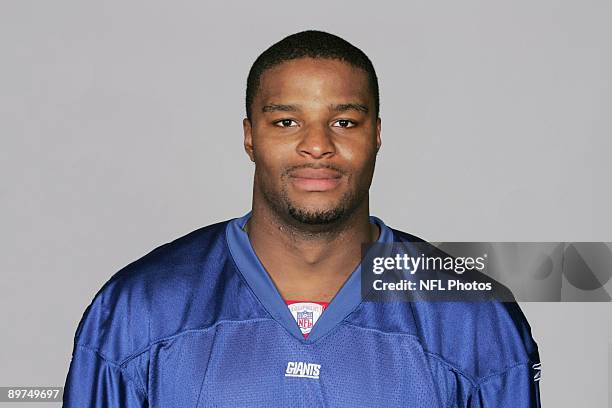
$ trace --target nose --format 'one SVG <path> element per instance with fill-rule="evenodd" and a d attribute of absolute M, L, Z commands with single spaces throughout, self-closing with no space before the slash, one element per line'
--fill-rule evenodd
<path fill-rule="evenodd" d="M 336 149 L 330 130 L 323 126 L 310 126 L 304 130 L 302 139 L 297 146 L 297 150 L 299 154 L 305 157 L 310 157 L 314 159 L 329 158 L 336 154 Z"/>

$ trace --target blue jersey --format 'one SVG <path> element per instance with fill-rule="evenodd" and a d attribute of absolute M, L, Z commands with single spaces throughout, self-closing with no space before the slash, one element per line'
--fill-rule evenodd
<path fill-rule="evenodd" d="M 79 324 L 64 393 L 64 407 L 480 407 L 539 407 L 539 354 L 526 319 L 515 302 L 370 302 L 361 300 L 360 267 L 353 272 L 305 338 L 282 297 L 258 259 L 243 228 L 251 214 L 202 228 L 156 249 L 116 273 L 96 295 Z M 414 240 L 413 236 L 387 227 L 379 218 L 370 217 L 380 228 L 380 243 Z"/>

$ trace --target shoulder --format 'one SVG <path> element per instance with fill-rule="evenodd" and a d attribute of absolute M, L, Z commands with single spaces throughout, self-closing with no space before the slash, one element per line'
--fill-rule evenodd
<path fill-rule="evenodd" d="M 436 279 L 457 279 L 465 281 L 493 282 L 496 292 L 494 296 L 484 299 L 473 298 L 469 301 L 419 301 L 409 302 L 417 334 L 426 352 L 450 365 L 474 381 L 500 374 L 519 365 L 531 365 L 539 362 L 538 346 L 533 338 L 531 327 L 509 289 L 484 274 L 477 272 L 458 275 L 454 273 L 436 272 Z M 428 244 L 421 238 L 393 229 L 396 240 L 422 243 L 419 249 Z M 447 255 L 431 245 L 431 253 Z"/>
<path fill-rule="evenodd" d="M 539 362 L 538 346 L 533 339 L 530 325 L 516 302 L 483 301 L 481 302 L 416 302 L 412 303 L 418 334 L 425 350 L 432 355 L 448 363 L 470 378 L 475 380 L 502 373 L 515 366 Z"/>
<path fill-rule="evenodd" d="M 185 312 L 194 298 L 207 296 L 206 285 L 202 285 L 203 279 L 213 285 L 223 271 L 227 253 L 225 241 L 225 228 L 227 221 L 200 228 L 157 248 L 118 271 L 98 291 L 85 311 L 76 331 L 75 345 L 93 350 L 110 361 L 118 362 L 147 347 L 155 339 L 170 334 L 181 328 L 177 325 L 185 323 L 178 315 Z"/>

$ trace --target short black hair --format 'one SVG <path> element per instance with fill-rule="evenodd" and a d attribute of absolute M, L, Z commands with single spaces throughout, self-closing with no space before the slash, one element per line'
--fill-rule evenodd
<path fill-rule="evenodd" d="M 262 74 L 267 70 L 284 62 L 304 57 L 341 60 L 355 67 L 362 69 L 367 73 L 370 87 L 374 97 L 376 117 L 379 115 L 379 90 L 377 77 L 372 63 L 365 53 L 345 40 L 333 34 L 315 30 L 307 30 L 290 35 L 269 47 L 255 60 L 248 74 L 246 90 L 246 118 L 251 119 L 251 107 L 259 87 Z"/>

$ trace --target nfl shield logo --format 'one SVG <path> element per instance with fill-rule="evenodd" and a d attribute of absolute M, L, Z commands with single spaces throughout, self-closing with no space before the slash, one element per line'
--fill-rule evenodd
<path fill-rule="evenodd" d="M 313 320 L 313 312 L 311 311 L 303 311 L 301 312 L 297 312 L 297 323 L 301 330 L 302 329 L 311 329 L 314 323 Z"/>
<path fill-rule="evenodd" d="M 292 315 L 295 319 L 300 330 L 305 337 L 308 335 L 313 327 L 317 322 L 324 310 L 324 306 L 320 304 L 311 302 L 291 302 L 288 306 Z"/>

